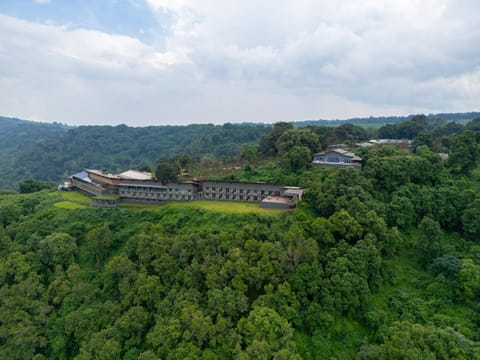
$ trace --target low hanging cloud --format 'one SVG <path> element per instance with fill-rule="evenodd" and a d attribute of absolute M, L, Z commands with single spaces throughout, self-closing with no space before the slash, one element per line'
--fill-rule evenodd
<path fill-rule="evenodd" d="M 0 15 L 0 86 L 8 90 L 0 103 L 6 115 L 79 123 L 115 123 L 144 124 L 244 121 L 276 121 L 427 112 L 478 110 L 480 94 L 480 28 L 480 3 L 468 0 L 336 1 L 272 1 L 232 0 L 227 2 L 182 0 L 147 0 L 146 4 L 158 20 L 158 30 L 150 45 L 136 38 L 65 26 L 40 24 Z"/>

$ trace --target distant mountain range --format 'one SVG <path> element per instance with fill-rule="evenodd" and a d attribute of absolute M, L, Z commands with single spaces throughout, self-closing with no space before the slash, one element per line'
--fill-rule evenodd
<path fill-rule="evenodd" d="M 336 126 L 347 123 L 364 126 L 380 126 L 388 124 L 392 124 L 408 120 L 416 115 L 410 115 L 406 116 L 386 116 L 376 117 L 354 118 L 343 120 L 326 120 L 322 119 L 318 120 L 308 120 L 291 122 L 296 126 L 299 127 L 314 125 L 312 126 Z M 441 113 L 424 115 L 428 118 L 437 118 L 454 122 L 467 122 L 480 117 L 480 112 L 467 112 L 465 113 Z"/>

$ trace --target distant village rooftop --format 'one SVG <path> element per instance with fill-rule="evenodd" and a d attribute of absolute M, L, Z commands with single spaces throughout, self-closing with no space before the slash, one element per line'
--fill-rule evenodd
<path fill-rule="evenodd" d="M 404 146 L 407 147 L 411 145 L 412 141 L 408 139 L 373 139 L 375 140 L 370 140 L 367 142 L 356 143 L 355 146 L 362 147 L 369 147 L 377 145 L 395 145 L 400 147 Z"/>

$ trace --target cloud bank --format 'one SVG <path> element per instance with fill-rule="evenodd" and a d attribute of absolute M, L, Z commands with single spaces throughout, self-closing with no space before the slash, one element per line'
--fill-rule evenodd
<path fill-rule="evenodd" d="M 241 121 L 268 122 L 326 118 L 430 112 L 479 110 L 480 92 L 480 3 L 468 0 L 435 0 L 301 1 L 281 0 L 273 1 L 231 0 L 227 2 L 182 0 L 132 0 L 132 6 L 144 6 L 155 15 L 158 26 L 152 30 L 152 41 L 144 42 L 139 37 L 122 35 L 57 23 L 27 21 L 14 16 L 0 15 L 0 86 L 3 90 L 0 105 L 3 114 L 48 121 L 60 121 L 74 124 L 125 123 L 133 125 L 237 122 Z"/>

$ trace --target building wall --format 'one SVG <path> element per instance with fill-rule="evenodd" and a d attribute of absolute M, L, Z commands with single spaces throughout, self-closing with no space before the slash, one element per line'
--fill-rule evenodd
<path fill-rule="evenodd" d="M 188 201 L 198 199 L 197 192 L 198 185 L 190 183 L 190 184 L 171 183 L 164 185 L 159 183 L 151 182 L 142 184 L 139 180 L 139 182 L 135 182 L 121 183 L 118 187 L 118 193 L 122 198 L 129 199 L 148 200 L 149 202 L 156 201 L 174 200 L 181 201 Z"/>
<path fill-rule="evenodd" d="M 118 184 L 114 186 L 110 183 L 102 182 L 100 184 L 90 183 L 72 177 L 72 185 L 77 189 L 85 193 L 90 196 L 95 196 L 112 193 L 118 194 L 120 202 L 133 202 L 149 204 L 160 204 L 166 201 L 188 201 L 205 199 L 209 200 L 240 201 L 260 202 L 268 196 L 281 196 L 286 189 L 286 187 L 282 185 L 262 183 L 250 183 L 218 181 L 212 181 L 185 183 L 169 183 L 164 185 L 155 181 L 131 180 L 122 179 Z M 101 204 L 99 200 L 97 206 L 108 206 L 113 204 Z M 95 181 L 95 174 L 89 178 Z"/>
<path fill-rule="evenodd" d="M 332 163 L 351 163 L 351 158 L 334 152 L 330 152 L 332 153 L 329 153 L 314 155 L 313 160 L 316 161 Z"/>
<path fill-rule="evenodd" d="M 350 157 L 339 154 L 335 152 L 329 152 L 327 153 L 317 154 L 313 156 L 313 160 L 312 164 L 316 166 L 325 167 L 353 167 L 358 169 L 362 168 L 361 162 L 352 161 Z"/>
<path fill-rule="evenodd" d="M 203 199 L 219 200 L 242 201 L 258 202 L 269 196 L 280 196 L 280 193 L 283 187 L 282 185 L 255 183 L 251 183 L 229 182 L 206 181 L 202 183 Z"/>
<path fill-rule="evenodd" d="M 92 180 L 102 184 L 107 184 L 113 186 L 115 186 L 119 184 L 120 183 L 120 179 L 108 177 L 109 176 L 103 176 L 94 172 L 86 170 L 89 176 Z"/>
<path fill-rule="evenodd" d="M 262 201 L 260 205 L 261 208 L 270 209 L 288 209 L 292 206 L 291 205 L 286 203 L 274 202 Z"/>
<path fill-rule="evenodd" d="M 90 184 L 72 177 L 72 186 L 80 191 L 85 193 L 90 196 L 96 196 L 104 194 L 105 192 L 102 188 L 97 186 L 93 184 Z"/>
<path fill-rule="evenodd" d="M 105 199 L 97 199 L 93 198 L 93 204 L 91 204 L 95 207 L 98 207 L 113 208 L 117 207 L 118 201 L 119 200 Z"/>
<path fill-rule="evenodd" d="M 315 166 L 322 167 L 328 167 L 347 168 L 353 168 L 361 170 L 362 169 L 362 165 L 361 163 L 353 162 L 348 164 L 344 163 L 337 163 L 319 162 L 315 162 L 315 160 L 312 164 Z"/>

